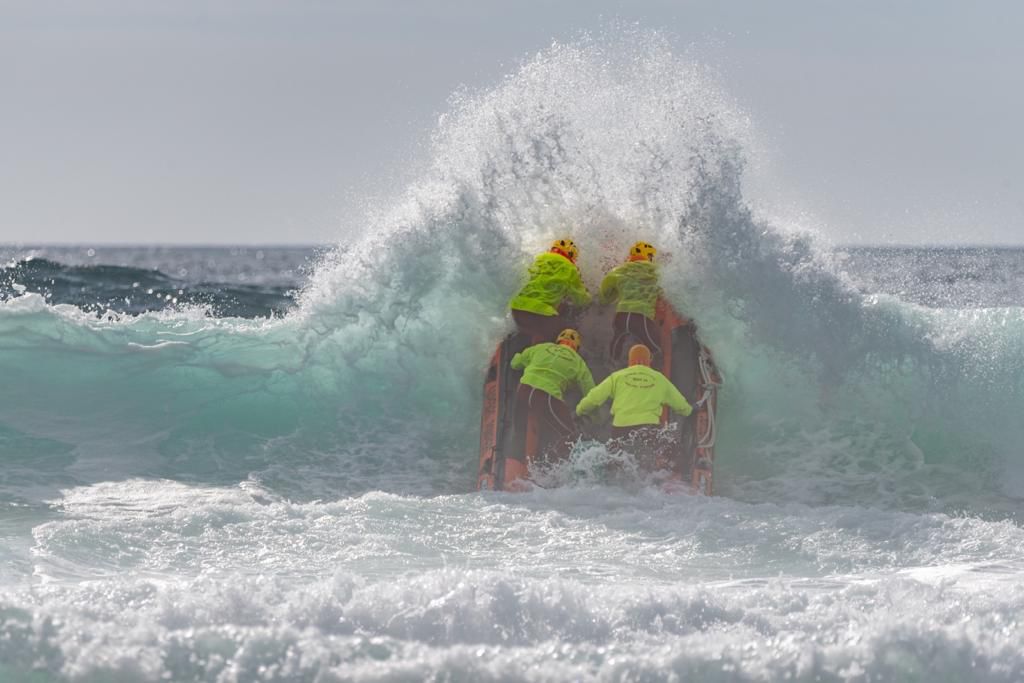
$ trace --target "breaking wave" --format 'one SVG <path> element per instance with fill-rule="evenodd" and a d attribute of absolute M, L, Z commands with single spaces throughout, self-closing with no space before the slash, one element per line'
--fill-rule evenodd
<path fill-rule="evenodd" d="M 285 316 L 257 319 L 212 314 L 208 306 L 140 312 L 80 305 L 52 304 L 42 294 L 13 292 L 0 307 L 0 450 L 6 459 L 2 485 L 10 498 L 43 497 L 69 484 L 142 476 L 225 484 L 248 478 L 299 501 L 369 491 L 444 493 L 469 489 L 474 468 L 480 377 L 492 347 L 508 328 L 505 307 L 532 255 L 566 231 L 583 247 L 581 267 L 591 287 L 634 239 L 653 241 L 664 255 L 663 280 L 672 303 L 695 320 L 724 373 L 718 479 L 723 494 L 756 502 L 784 498 L 815 504 L 852 502 L 906 508 L 1013 510 L 1024 491 L 1024 462 L 1019 453 L 1024 316 L 1020 309 L 928 309 L 857 288 L 813 238 L 761 220 L 743 192 L 745 167 L 758 144 L 747 115 L 720 89 L 709 71 L 677 56 L 657 34 L 601 42 L 590 39 L 551 46 L 489 91 L 458 93 L 432 134 L 428 163 L 421 176 L 385 209 L 368 216 L 363 237 L 326 255 L 291 309 L 283 291 L 263 292 Z M 13 267 L 61 271 L 60 265 L 44 262 Z M 146 274 L 115 273 L 125 284 Z"/>

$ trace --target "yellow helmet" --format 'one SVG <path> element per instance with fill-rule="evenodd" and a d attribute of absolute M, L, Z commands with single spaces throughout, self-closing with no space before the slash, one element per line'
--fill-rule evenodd
<path fill-rule="evenodd" d="M 642 241 L 634 244 L 630 250 L 629 255 L 629 261 L 653 261 L 657 251 L 653 245 Z"/>
<path fill-rule="evenodd" d="M 574 242 L 569 239 L 560 239 L 554 241 L 551 247 L 551 251 L 562 254 L 567 257 L 570 261 L 575 262 L 578 256 L 579 251 Z"/>
<path fill-rule="evenodd" d="M 575 329 L 567 328 L 560 333 L 557 338 L 556 343 L 569 346 L 576 350 L 580 348 L 582 340 L 581 335 Z"/>

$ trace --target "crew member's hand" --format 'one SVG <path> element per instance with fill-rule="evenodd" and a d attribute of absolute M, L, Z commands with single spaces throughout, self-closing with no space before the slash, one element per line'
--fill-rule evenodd
<path fill-rule="evenodd" d="M 576 432 L 581 436 L 589 439 L 591 430 L 592 431 L 589 418 L 586 416 L 576 416 L 575 423 Z"/>

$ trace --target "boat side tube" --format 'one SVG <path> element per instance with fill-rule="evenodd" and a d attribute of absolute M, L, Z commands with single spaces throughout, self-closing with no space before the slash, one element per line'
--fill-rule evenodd
<path fill-rule="evenodd" d="M 528 478 L 525 443 L 518 446 L 514 442 L 526 436 L 514 434 L 514 408 L 515 396 L 521 373 L 512 369 L 510 363 L 513 356 L 529 346 L 529 338 L 520 334 L 510 334 L 499 344 L 490 361 L 484 383 L 480 439 L 480 457 L 476 489 L 481 490 L 508 490 L 517 481 Z"/>
<path fill-rule="evenodd" d="M 674 424 L 677 443 L 671 463 L 666 463 L 675 478 L 688 482 L 695 492 L 711 495 L 714 454 L 714 421 L 717 404 L 717 391 L 720 381 L 709 351 L 698 341 L 695 327 L 690 320 L 678 314 L 667 301 L 660 299 L 657 306 L 656 319 L 660 327 L 663 352 L 662 371 L 692 405 L 698 404 L 703 397 L 704 401 L 688 419 L 672 414 L 666 407 L 663 417 L 663 424 Z"/>

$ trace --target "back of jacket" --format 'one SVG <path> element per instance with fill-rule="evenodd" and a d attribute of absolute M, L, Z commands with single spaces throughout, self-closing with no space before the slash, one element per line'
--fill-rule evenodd
<path fill-rule="evenodd" d="M 656 303 L 661 291 L 657 269 L 654 263 L 646 261 L 636 261 L 623 264 L 613 269 L 603 280 L 600 289 L 600 297 L 602 304 L 617 300 L 616 312 L 625 312 L 638 313 L 654 320 Z"/>
<path fill-rule="evenodd" d="M 691 414 L 692 408 L 675 386 L 662 373 L 643 365 L 635 365 L 615 372 L 610 375 L 582 399 L 577 407 L 577 413 L 581 415 L 591 412 L 612 397 L 613 426 L 620 427 L 660 424 L 663 406 L 668 406 L 677 413 L 687 416 Z"/>
<path fill-rule="evenodd" d="M 512 368 L 518 370 L 525 369 L 521 382 L 546 392 L 559 400 L 563 400 L 564 392 L 569 385 L 575 383 L 584 395 L 594 388 L 594 383 L 590 370 L 577 352 L 566 346 L 554 343 L 547 342 L 534 345 L 513 356 L 511 363 Z"/>
<path fill-rule="evenodd" d="M 544 253 L 537 257 L 529 272 L 529 280 L 510 302 L 510 308 L 550 316 L 558 315 L 558 307 L 564 298 L 570 298 L 576 306 L 584 306 L 589 303 L 590 297 L 583 283 L 578 268 L 564 256 L 552 253 Z"/>

